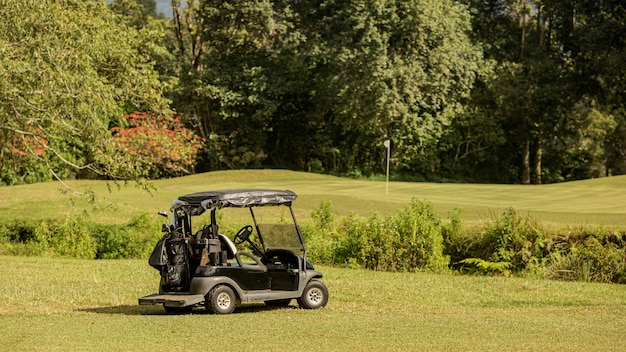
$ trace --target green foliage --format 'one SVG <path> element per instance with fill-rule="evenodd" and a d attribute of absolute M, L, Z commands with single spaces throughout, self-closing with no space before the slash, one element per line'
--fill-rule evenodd
<path fill-rule="evenodd" d="M 374 270 L 389 271 L 419 271 L 424 270 L 441 271 L 447 268 L 449 258 L 443 255 L 443 240 L 441 226 L 441 222 L 430 203 L 415 199 L 397 215 L 393 217 L 382 218 L 378 215 L 373 215 L 365 220 L 360 219 L 353 215 L 349 216 L 341 221 L 336 230 L 334 248 L 327 245 L 322 248 L 322 252 L 329 253 L 329 247 L 334 250 L 333 263 L 345 264 L 352 267 L 356 266 Z M 318 250 L 313 245 L 311 251 Z"/>
<path fill-rule="evenodd" d="M 445 237 L 446 253 L 452 257 L 452 268 L 464 272 L 475 272 L 498 275 L 514 275 L 567 280 L 624 283 L 626 272 L 626 242 L 622 233 L 603 234 L 602 228 L 592 232 L 582 229 L 571 232 L 567 236 L 549 235 L 545 229 L 527 217 L 521 216 L 513 209 L 509 209 L 479 231 L 460 232 L 448 231 Z"/>
<path fill-rule="evenodd" d="M 447 251 L 453 259 L 453 267 L 462 271 L 472 271 L 474 267 L 480 272 L 497 273 L 501 275 L 508 275 L 512 273 L 520 275 L 539 275 L 537 267 L 545 267 L 546 262 L 553 243 L 546 235 L 544 230 L 528 217 L 521 216 L 514 209 L 509 208 L 503 214 L 487 225 L 476 234 L 451 236 L 447 237 Z"/>
<path fill-rule="evenodd" d="M 560 279 L 565 279 L 589 282 L 622 283 L 626 283 L 626 256 L 624 234 L 614 236 L 610 236 L 617 241 L 613 242 L 608 236 L 603 236 L 591 235 L 583 239 L 582 242 L 577 241 L 571 244 L 568 251 L 558 252 L 551 256 L 548 266 L 550 273 L 550 277 Z"/>
<path fill-rule="evenodd" d="M 450 262 L 453 269 L 457 266 L 456 264 L 467 258 L 474 258 L 482 255 L 482 242 L 478 236 L 474 235 L 472 237 L 473 232 L 469 231 L 463 227 L 462 211 L 458 208 L 451 211 L 448 215 L 448 221 L 443 224 L 442 229 L 443 245 L 444 249 L 443 253 L 450 258 Z"/>
<path fill-rule="evenodd" d="M 148 54 L 142 51 L 148 45 L 147 34 L 123 25 L 102 1 L 71 0 L 53 1 L 25 1 L 4 0 L 0 14 L 0 148 L 2 164 L 0 170 L 6 183 L 18 182 L 12 174 L 29 175 L 40 180 L 47 180 L 52 175 L 59 178 L 68 177 L 67 168 L 77 173 L 88 170 L 111 177 L 133 178 L 133 170 L 124 167 L 124 156 L 111 154 L 105 147 L 110 136 L 109 124 L 118 120 L 123 113 L 136 110 L 155 111 L 166 107 L 160 93 L 161 86 Z M 5 158 L 8 152 L 19 150 L 20 158 Z M 41 178 L 39 170 L 42 166 L 48 170 L 48 176 Z M 112 174 L 112 164 L 119 174 Z"/>
<path fill-rule="evenodd" d="M 123 225 L 98 225 L 91 223 L 87 223 L 78 218 L 62 223 L 47 221 L 42 221 L 38 223 L 18 223 L 0 226 L 0 253 L 4 254 L 38 256 L 55 256 L 90 259 L 146 258 L 152 250 L 154 245 L 160 236 L 157 225 L 151 222 L 148 217 L 144 214 Z"/>
<path fill-rule="evenodd" d="M 310 2 L 191 1 L 185 10 L 175 10 L 174 21 L 182 72 L 180 86 L 175 102 L 178 110 L 186 113 L 211 144 L 205 167 L 246 168 L 264 166 L 274 166 L 369 175 L 380 171 L 381 147 L 383 139 L 392 138 L 398 150 L 395 164 L 402 169 L 431 170 L 437 143 L 445 128 L 455 116 L 462 100 L 467 97 L 482 62 L 480 48 L 469 40 L 470 20 L 467 8 L 449 0 L 422 0 L 405 2 L 361 0 L 354 2 L 325 0 Z"/>
<path fill-rule="evenodd" d="M 475 267 L 477 271 L 483 274 L 488 274 L 496 276 L 509 276 L 510 272 L 511 262 L 494 262 L 488 261 L 478 258 L 467 258 L 460 261 L 459 263 L 464 265 L 468 265 L 472 267 Z M 464 266 L 463 270 L 467 270 Z"/>
<path fill-rule="evenodd" d="M 544 234 L 536 223 L 534 223 L 527 217 L 520 216 L 514 209 L 510 208 L 490 226 L 486 230 L 485 238 L 492 246 L 488 259 L 497 262 L 509 262 L 516 271 L 523 271 L 532 257 L 539 258 L 543 257 L 543 251 L 547 244 L 547 241 Z"/>
<path fill-rule="evenodd" d="M 335 215 L 333 212 L 331 202 L 327 201 L 322 201 L 317 209 L 314 209 L 311 213 L 311 218 L 314 222 L 304 222 L 301 227 L 306 240 L 308 251 L 308 256 L 309 260 L 319 263 L 335 263 L 335 258 L 339 235 L 336 228 Z"/>
<path fill-rule="evenodd" d="M 409 267 L 424 268 L 433 271 L 440 271 L 448 267 L 449 258 L 443 255 L 443 240 L 441 219 L 430 202 L 413 198 L 409 205 L 401 211 L 394 219 L 395 227 L 395 232 L 391 234 L 400 242 L 395 254 L 402 258 L 409 258 Z"/>
<path fill-rule="evenodd" d="M 334 220 L 334 215 L 332 211 L 332 206 L 331 202 L 322 200 L 318 209 L 313 210 L 311 214 L 311 218 L 315 221 L 315 225 L 323 229 L 328 228 L 333 224 Z"/>
<path fill-rule="evenodd" d="M 155 244 L 161 236 L 158 225 L 151 221 L 146 213 L 132 219 L 128 224 L 113 226 L 93 226 L 92 235 L 95 239 L 98 245 L 98 249 L 96 255 L 96 259 L 140 258 L 147 258 L 151 252 Z"/>
<path fill-rule="evenodd" d="M 385 158 L 384 139 L 393 141 L 391 167 L 399 177 L 418 179 L 537 183 L 555 182 L 624 173 L 625 87 L 626 34 L 623 5 L 617 0 L 599 2 L 480 0 L 350 0 L 274 1 L 218 0 L 172 1 L 173 19 L 156 18 L 155 0 L 119 0 L 112 2 L 85 0 L 3 1 L 0 16 L 0 183 L 8 185 L 69 178 L 138 179 L 181 175 L 196 165 L 172 171 L 173 163 L 146 170 L 154 164 L 132 153 L 120 153 L 110 134 L 111 126 L 123 126 L 122 116 L 133 111 L 170 115 L 164 95 L 173 99 L 173 108 L 181 114 L 182 123 L 204 139 L 203 155 L 186 161 L 200 164 L 197 170 L 278 167 L 363 177 L 384 173 Z"/>
<path fill-rule="evenodd" d="M 211 184 L 217 188 L 225 188 L 254 179 L 259 186 L 272 188 L 287 184 L 299 191 L 300 197 L 295 210 L 310 214 L 310 219 L 298 217 L 308 248 L 307 256 L 312 263 L 396 271 L 441 270 L 441 256 L 450 258 L 450 269 L 460 273 L 508 274 L 525 277 L 624 283 L 625 230 L 619 221 L 622 192 L 625 177 L 534 187 L 516 185 L 424 184 L 393 183 L 389 198 L 380 197 L 385 183 L 341 179 L 327 176 L 272 170 L 250 170 L 221 172 L 157 181 L 160 192 L 150 195 L 135 188 L 109 194 L 114 204 L 114 213 L 105 210 L 86 219 L 86 200 L 77 200 L 70 212 L 66 211 L 67 197 L 51 191 L 48 184 L 1 188 L 6 220 L 0 226 L 0 254 L 55 256 L 76 256 L 94 258 L 146 258 L 160 236 L 161 219 L 153 220 L 142 212 L 171 199 L 175 190 L 198 184 Z M 502 193 L 512 203 L 536 209 L 533 215 L 550 221 L 549 227 L 511 208 L 484 222 L 482 217 L 486 209 L 477 205 L 503 202 Z M 418 194 L 436 200 L 435 207 L 440 211 L 450 204 L 465 205 L 463 213 L 458 209 L 451 211 L 444 222 L 434 214 L 429 203 L 410 199 L 409 194 Z M 106 182 L 73 181 L 100 193 L 106 190 Z M 234 234 L 245 222 L 238 218 L 239 225 L 224 222 L 220 230 L 227 234 Z M 569 228 L 566 224 L 606 222 L 613 221 L 610 228 L 592 225 Z M 596 217 L 598 205 L 610 210 L 610 217 Z M 374 211 L 385 211 L 384 215 L 361 216 Z M 327 200 L 319 202 L 318 194 L 328 194 Z M 203 226 L 209 217 L 202 217 L 196 226 Z M 557 209 L 567 215 L 555 215 L 551 209 Z M 222 224 L 223 212 L 218 212 L 218 223 Z M 67 236 L 78 236 L 80 240 L 68 240 Z M 127 223 L 119 223 L 138 213 Z M 434 263 L 421 268 L 424 262 Z M 598 191 L 605 196 L 597 198 Z M 88 234 L 93 240 L 81 235 Z M 52 217 L 56 220 L 41 220 Z"/>

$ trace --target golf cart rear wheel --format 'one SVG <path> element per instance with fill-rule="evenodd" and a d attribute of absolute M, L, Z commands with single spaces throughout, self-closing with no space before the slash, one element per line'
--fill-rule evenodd
<path fill-rule="evenodd" d="M 317 309 L 323 307 L 327 304 L 328 300 L 328 291 L 326 287 L 322 282 L 315 280 L 311 280 L 305 287 L 301 297 L 297 300 L 300 307 L 306 309 Z"/>
<path fill-rule="evenodd" d="M 205 298 L 205 306 L 207 310 L 212 313 L 219 314 L 229 314 L 233 312 L 236 306 L 236 296 L 233 290 L 229 286 L 223 285 L 219 285 L 209 291 Z"/>

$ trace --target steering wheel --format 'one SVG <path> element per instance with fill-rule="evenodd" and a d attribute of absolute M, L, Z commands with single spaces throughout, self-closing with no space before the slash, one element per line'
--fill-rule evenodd
<path fill-rule="evenodd" d="M 251 234 L 252 234 L 253 228 L 251 225 L 247 225 L 243 227 L 237 232 L 237 233 L 234 238 L 234 242 L 238 245 L 248 240 Z"/>

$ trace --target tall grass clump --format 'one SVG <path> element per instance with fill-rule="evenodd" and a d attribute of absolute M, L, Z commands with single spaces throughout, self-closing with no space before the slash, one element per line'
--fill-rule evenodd
<path fill-rule="evenodd" d="M 597 282 L 626 284 L 626 233 L 594 233 L 578 232 L 565 237 L 560 237 L 556 245 L 557 249 L 551 253 L 547 266 L 549 278 L 590 282 Z"/>

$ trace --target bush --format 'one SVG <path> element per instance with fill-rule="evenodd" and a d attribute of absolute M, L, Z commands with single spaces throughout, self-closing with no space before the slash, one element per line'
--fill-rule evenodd
<path fill-rule="evenodd" d="M 349 216 L 342 221 L 339 227 L 338 243 L 335 248 L 334 258 L 336 262 L 374 270 L 389 271 L 414 271 L 425 270 L 440 271 L 447 268 L 449 258 L 443 254 L 443 247 L 442 224 L 431 203 L 415 199 L 397 215 L 382 219 L 377 213 L 366 220 L 362 220 L 353 215 Z"/>
<path fill-rule="evenodd" d="M 547 231 L 527 217 L 521 216 L 513 209 L 508 209 L 495 219 L 481 227 L 464 228 L 459 209 L 448 214 L 448 221 L 443 223 L 429 202 L 414 199 L 396 215 L 383 218 L 376 214 L 364 219 L 352 214 L 340 220 L 335 220 L 331 203 L 323 201 L 311 214 L 311 221 L 302 223 L 302 230 L 308 244 L 308 258 L 315 263 L 385 271 L 411 272 L 425 270 L 444 271 L 448 266 L 462 273 L 473 273 L 508 276 L 513 275 L 584 281 L 626 283 L 626 234 L 598 229 L 577 229 L 548 236 Z M 32 222 L 20 221 L 0 225 L 0 254 L 21 255 L 43 255 L 98 259 L 147 258 L 161 235 L 159 220 L 153 220 L 145 213 L 122 225 L 104 225 L 88 223 L 78 218 L 64 223 L 49 221 Z"/>
<path fill-rule="evenodd" d="M 88 259 L 92 259 L 96 257 L 97 249 L 97 242 L 90 234 L 88 226 L 79 218 L 67 222 L 60 226 L 53 228 L 50 232 L 50 229 L 43 227 L 40 228 L 47 240 L 50 248 L 57 254 L 61 256 Z"/>
<path fill-rule="evenodd" d="M 312 211 L 311 216 L 313 223 L 304 223 L 301 228 L 307 244 L 308 252 L 308 258 L 313 262 L 325 264 L 335 264 L 335 254 L 338 241 L 338 237 L 334 220 L 334 215 L 332 209 L 332 205 L 330 202 L 322 201 L 319 208 Z"/>
<path fill-rule="evenodd" d="M 552 241 L 546 237 L 544 230 L 528 217 L 521 216 L 514 209 L 509 208 L 500 216 L 490 223 L 474 237 L 467 237 L 459 236 L 449 239 L 448 250 L 456 249 L 454 256 L 456 269 L 466 272 L 476 272 L 504 275 L 512 273 L 534 276 L 541 272 L 538 268 L 545 267 L 550 249 L 552 245 Z M 460 248 L 465 248 L 465 252 L 459 252 Z M 470 246 L 463 242 L 469 242 Z"/>
<path fill-rule="evenodd" d="M 159 230 L 159 225 L 150 221 L 149 217 L 146 213 L 134 218 L 127 225 L 98 226 L 94 228 L 93 234 L 98 244 L 98 250 L 96 255 L 96 259 L 144 258 L 148 257 L 157 241 L 162 235 Z"/>

